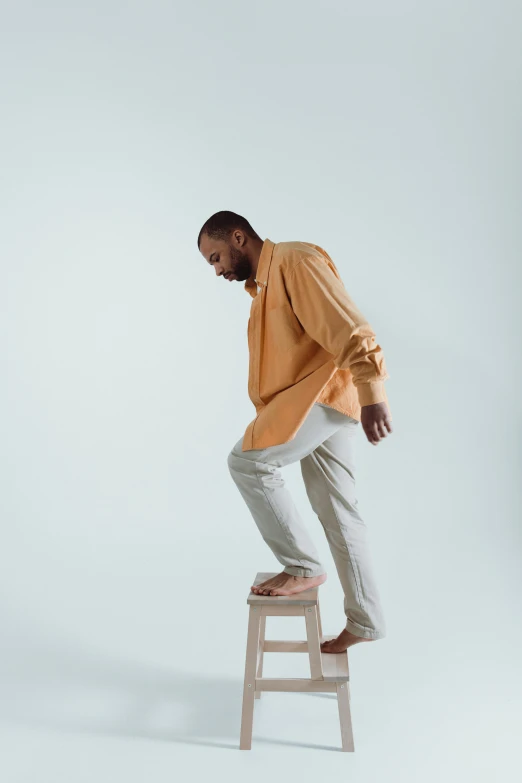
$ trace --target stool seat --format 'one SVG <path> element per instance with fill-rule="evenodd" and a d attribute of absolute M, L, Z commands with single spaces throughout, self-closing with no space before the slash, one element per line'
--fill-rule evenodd
<path fill-rule="evenodd" d="M 250 592 L 247 599 L 247 604 L 252 605 L 298 605 L 311 606 L 318 603 L 318 593 L 319 587 L 315 586 L 307 590 L 288 596 L 278 596 L 260 595 Z M 254 587 L 277 575 L 277 573 L 267 572 L 258 572 L 257 576 L 253 583 Z"/>
<path fill-rule="evenodd" d="M 348 651 L 335 654 L 321 652 L 320 645 L 322 640 L 335 639 L 335 635 L 323 637 L 319 603 L 319 585 L 304 591 L 288 596 L 258 595 L 250 591 L 247 600 L 249 613 L 240 741 L 240 749 L 251 749 L 254 707 L 255 699 L 260 699 L 263 691 L 324 692 L 336 693 L 339 713 L 342 747 L 342 751 L 354 751 L 353 735 L 350 708 Z M 299 652 L 308 654 L 310 665 L 310 678 L 262 678 L 264 652 Z M 306 640 L 269 640 L 265 639 L 266 621 L 267 616 L 301 616 L 305 618 Z M 252 585 L 257 585 L 276 575 L 278 572 L 258 572 Z"/>

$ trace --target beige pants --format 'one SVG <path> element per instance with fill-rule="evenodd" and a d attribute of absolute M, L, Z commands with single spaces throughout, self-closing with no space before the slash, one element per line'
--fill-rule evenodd
<path fill-rule="evenodd" d="M 229 470 L 265 541 L 288 575 L 311 576 L 326 573 L 317 551 L 294 504 L 279 468 L 299 460 L 307 494 L 312 507 L 323 527 L 343 590 L 347 630 L 361 637 L 375 639 L 385 637 L 385 624 L 366 538 L 366 526 L 358 510 L 355 494 L 354 459 L 354 441 L 359 422 L 322 403 L 315 403 L 293 439 L 289 442 L 263 449 L 241 451 L 242 437 L 234 446 L 228 457 Z"/>

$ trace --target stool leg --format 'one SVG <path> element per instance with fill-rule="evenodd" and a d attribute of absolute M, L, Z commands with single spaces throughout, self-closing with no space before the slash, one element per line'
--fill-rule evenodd
<path fill-rule="evenodd" d="M 323 635 L 321 617 L 319 601 L 319 599 L 318 598 L 317 605 L 317 611 L 318 625 L 319 637 L 321 643 L 323 640 Z"/>
<path fill-rule="evenodd" d="M 319 680 L 323 679 L 322 663 L 319 636 L 317 605 L 310 607 L 304 607 L 305 620 L 306 624 L 307 643 L 310 662 L 311 679 Z"/>
<path fill-rule="evenodd" d="M 259 660 L 257 672 L 257 678 L 261 678 L 263 671 L 264 646 L 266 625 L 266 616 L 262 615 L 260 623 L 259 650 Z M 262 692 L 263 691 L 257 690 L 255 692 L 255 698 L 257 699 L 261 698 Z"/>
<path fill-rule="evenodd" d="M 240 750 L 251 750 L 255 691 L 255 683 L 259 645 L 259 640 L 261 620 L 261 614 L 260 607 L 256 607 L 250 606 L 248 627 L 244 682 L 240 739 Z"/>
<path fill-rule="evenodd" d="M 342 751 L 354 751 L 354 744 L 352 726 L 350 707 L 349 682 L 337 683 L 337 697 L 340 723 L 342 746 Z"/>

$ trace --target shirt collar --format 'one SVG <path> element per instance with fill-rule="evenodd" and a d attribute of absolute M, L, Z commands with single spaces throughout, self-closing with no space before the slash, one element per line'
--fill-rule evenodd
<path fill-rule="evenodd" d="M 263 286 L 267 286 L 270 266 L 272 260 L 273 250 L 275 246 L 274 242 L 267 238 L 264 241 L 259 258 L 255 281 L 255 284 L 246 282 L 244 286 L 245 290 L 254 298 L 257 296 L 258 290 Z"/>

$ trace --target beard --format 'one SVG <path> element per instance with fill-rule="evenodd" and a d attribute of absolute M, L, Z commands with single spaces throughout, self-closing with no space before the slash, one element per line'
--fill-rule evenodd
<path fill-rule="evenodd" d="M 233 247 L 230 248 L 230 253 L 232 264 L 232 271 L 236 277 L 237 281 L 245 281 L 252 275 L 252 266 L 250 261 L 246 255 L 239 250 Z"/>

